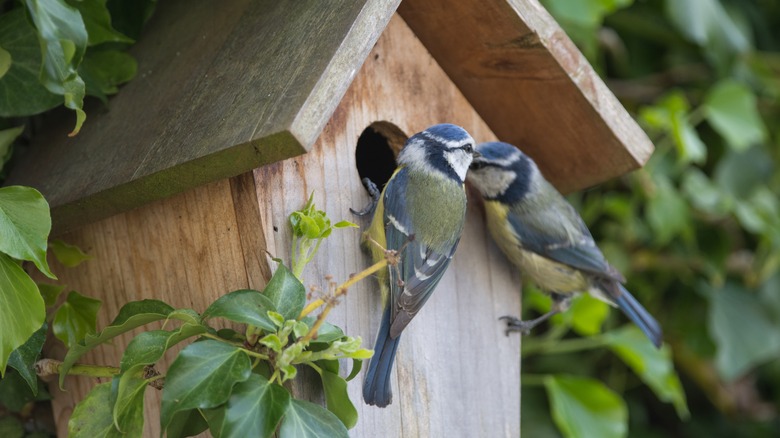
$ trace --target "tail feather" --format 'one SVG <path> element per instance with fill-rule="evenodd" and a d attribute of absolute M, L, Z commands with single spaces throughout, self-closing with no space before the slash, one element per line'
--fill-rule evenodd
<path fill-rule="evenodd" d="M 628 290 L 618 283 L 616 283 L 621 292 L 614 299 L 618 306 L 632 322 L 638 326 L 657 348 L 660 348 L 662 341 L 662 330 L 659 324 L 635 298 L 631 294 Z"/>
<path fill-rule="evenodd" d="M 390 317 L 390 307 L 385 309 L 381 325 L 376 340 L 374 347 L 374 355 L 369 362 L 369 367 L 365 377 L 363 389 L 363 397 L 365 402 L 370 405 L 375 405 L 379 407 L 385 407 L 392 402 L 391 377 L 391 373 L 398 344 L 400 340 L 400 336 L 393 338 L 389 336 L 391 324 Z"/>

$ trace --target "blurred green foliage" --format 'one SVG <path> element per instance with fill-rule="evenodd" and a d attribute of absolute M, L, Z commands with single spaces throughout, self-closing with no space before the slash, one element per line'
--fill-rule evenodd
<path fill-rule="evenodd" d="M 627 372 L 625 353 L 608 354 L 604 349 L 581 348 L 575 343 L 614 336 L 615 330 L 602 334 L 575 321 L 601 314 L 591 305 L 574 304 L 572 313 L 553 320 L 547 332 L 525 340 L 523 370 L 530 375 L 523 392 L 523 436 L 574 436 L 560 425 L 561 395 L 551 395 L 549 379 L 538 385 L 538 373 L 596 377 L 624 398 L 629 413 L 628 437 L 775 436 L 780 427 L 780 185 L 780 32 L 780 2 L 769 0 L 541 0 L 652 139 L 657 149 L 644 168 L 572 198 L 609 260 L 627 276 L 627 286 L 661 323 L 684 389 L 690 416 L 686 421 L 679 403 L 662 404 L 663 396 L 634 366 L 634 373 Z M 548 305 L 544 297 L 532 291 L 525 300 L 528 308 L 544 311 Z M 603 325 L 614 328 L 621 316 L 611 311 Z"/>

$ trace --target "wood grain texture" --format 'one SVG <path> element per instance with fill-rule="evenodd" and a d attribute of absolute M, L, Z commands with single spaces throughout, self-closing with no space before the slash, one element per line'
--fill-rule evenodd
<path fill-rule="evenodd" d="M 431 299 L 406 330 L 397 355 L 393 381 L 394 403 L 384 410 L 362 403 L 362 374 L 347 387 L 359 413 L 358 425 L 349 434 L 356 437 L 519 436 L 520 373 L 518 336 L 505 337 L 498 316 L 520 313 L 519 279 L 488 237 L 479 203 L 470 202 L 465 230 L 453 262 Z M 288 261 L 290 234 L 286 215 L 303 205 L 313 190 L 317 206 L 329 213 L 333 220 L 351 219 L 349 207 L 362 208 L 368 200 L 355 167 L 355 146 L 360 133 L 373 122 L 386 120 L 410 135 L 435 123 L 450 122 L 462 125 L 479 139 L 493 139 L 492 133 L 399 17 L 392 19 L 314 147 L 308 154 L 256 169 L 257 198 L 270 252 Z M 337 283 L 371 264 L 369 257 L 359 249 L 360 231 L 353 229 L 335 231 L 322 246 L 319 255 L 304 273 L 304 284 L 326 289 L 325 277 L 330 274 Z M 366 346 L 372 347 L 381 317 L 381 299 L 375 280 L 359 282 L 331 314 L 330 320 L 351 335 L 361 335 Z M 358 221 L 366 227 L 369 218 Z M 312 386 L 299 389 L 310 393 Z"/>
<path fill-rule="evenodd" d="M 203 1 L 193 8 L 190 1 L 162 1 L 140 40 L 130 51 L 139 61 L 139 75 L 111 100 L 108 111 L 92 105 L 81 133 L 73 139 L 65 136 L 73 126 L 72 114 L 62 112 L 46 121 L 47 130 L 36 137 L 30 151 L 16 166 L 7 183 L 28 185 L 38 188 L 51 204 L 55 231 L 63 231 L 206 183 L 247 172 L 255 167 L 305 152 L 314 142 L 400 0 L 338 2 L 309 0 Z"/>
<path fill-rule="evenodd" d="M 653 150 L 651 142 L 610 91 L 560 27 L 536 0 L 466 0 L 455 2 L 444 0 L 404 0 L 398 11 L 448 75 L 499 138 L 520 147 L 536 160 L 549 180 L 564 192 L 585 188 L 639 167 L 646 162 Z"/>
<path fill-rule="evenodd" d="M 223 180 L 89 225 L 60 237 L 86 250 L 94 258 L 75 268 L 64 268 L 53 263 L 55 271 L 62 284 L 83 294 L 103 300 L 103 304 L 98 316 L 98 326 L 101 330 L 116 316 L 120 307 L 129 301 L 144 299 L 160 299 L 177 308 L 190 308 L 202 313 L 208 304 L 227 292 L 252 286 L 262 288 L 268 279 L 259 276 L 255 261 L 246 259 L 245 254 L 263 253 L 263 248 L 247 248 L 238 230 L 250 235 L 254 232 L 241 227 L 250 219 L 239 216 L 242 211 L 231 196 L 231 181 Z M 50 385 L 59 437 L 67 437 L 67 424 L 76 402 L 81 401 L 96 382 L 87 378 L 67 377 L 65 385 L 66 392 L 59 391 L 55 382 Z M 103 345 L 84 356 L 79 362 L 118 366 L 123 351 L 133 336 L 142 330 L 138 329 L 131 334 L 119 337 L 110 345 Z M 145 437 L 159 437 L 159 420 L 160 392 L 148 387 L 145 402 Z M 62 358 L 65 352 L 60 342 L 51 342 L 46 353 L 48 357 Z M 166 358 L 157 364 L 158 371 L 165 371 L 180 347 L 166 354 Z M 160 324 L 151 324 L 146 329 L 160 329 Z M 259 227 L 259 218 L 255 214 L 254 221 Z M 254 188 L 249 194 L 254 198 Z"/>

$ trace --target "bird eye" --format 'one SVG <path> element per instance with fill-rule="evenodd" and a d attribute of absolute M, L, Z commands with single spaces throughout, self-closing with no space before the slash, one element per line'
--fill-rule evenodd
<path fill-rule="evenodd" d="M 472 154 L 473 152 L 473 146 L 470 142 L 462 147 L 467 153 Z"/>

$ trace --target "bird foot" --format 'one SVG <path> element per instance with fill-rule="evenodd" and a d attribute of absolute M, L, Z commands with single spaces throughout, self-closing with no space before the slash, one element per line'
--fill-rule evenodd
<path fill-rule="evenodd" d="M 350 208 L 351 213 L 357 216 L 365 216 L 373 213 L 378 203 L 381 192 L 378 188 L 376 184 L 368 178 L 363 178 L 362 181 L 364 186 L 368 192 L 371 199 L 368 205 L 363 209 L 359 211 Z"/>
<path fill-rule="evenodd" d="M 534 320 L 528 321 L 524 321 L 516 317 L 506 315 L 498 319 L 506 322 L 505 336 L 509 336 L 510 332 L 519 332 L 524 335 L 529 335 L 531 330 L 537 325 Z"/>

